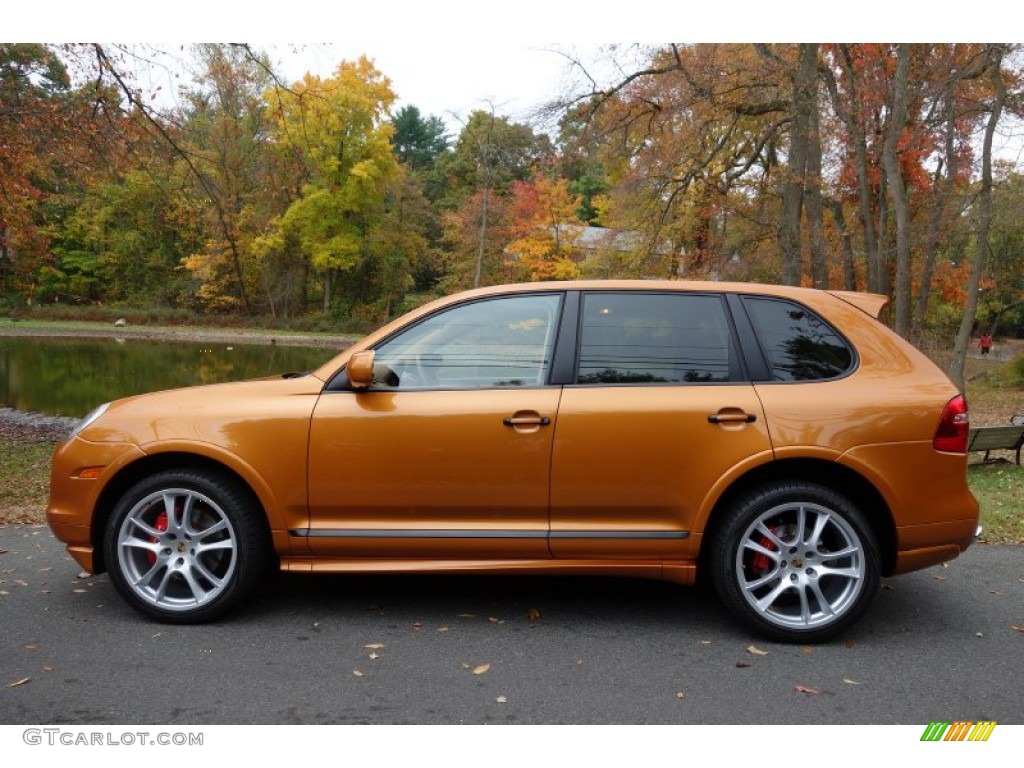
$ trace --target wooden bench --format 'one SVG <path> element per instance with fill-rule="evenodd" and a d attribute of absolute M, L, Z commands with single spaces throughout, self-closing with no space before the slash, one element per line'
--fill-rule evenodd
<path fill-rule="evenodd" d="M 990 463 L 990 451 L 995 450 L 1006 450 L 1015 451 L 1016 464 L 1021 465 L 1021 453 L 1024 446 L 1024 415 L 1014 416 L 1011 420 L 1011 426 L 992 426 L 971 428 L 969 432 L 968 452 L 985 452 L 983 463 Z"/>

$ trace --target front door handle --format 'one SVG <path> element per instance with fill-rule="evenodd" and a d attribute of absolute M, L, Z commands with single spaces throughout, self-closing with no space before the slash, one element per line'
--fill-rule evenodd
<path fill-rule="evenodd" d="M 550 418 L 537 415 L 516 415 L 511 417 L 507 417 L 503 419 L 503 425 L 510 427 L 533 426 L 546 426 L 550 424 Z"/>
<path fill-rule="evenodd" d="M 707 418 L 709 423 L 714 424 L 725 424 L 752 423 L 756 421 L 756 415 L 747 413 L 728 413 L 722 413 L 710 414 Z"/>

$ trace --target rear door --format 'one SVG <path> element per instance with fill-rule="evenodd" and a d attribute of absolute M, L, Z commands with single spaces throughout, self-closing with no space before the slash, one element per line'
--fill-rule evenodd
<path fill-rule="evenodd" d="M 593 291 L 582 295 L 577 359 L 573 382 L 563 389 L 552 460 L 551 550 L 558 558 L 680 559 L 689 555 L 696 542 L 686 542 L 703 501 L 729 474 L 765 461 L 772 451 L 760 402 L 745 373 L 723 296 L 715 293 Z"/>

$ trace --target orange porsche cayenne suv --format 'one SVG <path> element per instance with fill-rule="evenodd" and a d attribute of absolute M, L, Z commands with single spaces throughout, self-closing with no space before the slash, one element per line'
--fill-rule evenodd
<path fill-rule="evenodd" d="M 100 406 L 54 452 L 48 521 L 75 559 L 90 572 L 109 571 L 113 585 L 134 608 L 162 622 L 190 623 L 217 617 L 255 591 L 269 568 L 309 573 L 382 572 L 578 574 L 646 577 L 688 584 L 707 578 L 734 615 L 771 639 L 795 642 L 819 641 L 846 629 L 868 608 L 882 577 L 954 559 L 976 538 L 978 507 L 966 484 L 967 405 L 937 366 L 876 319 L 887 301 L 876 295 L 761 285 L 702 282 L 582 281 L 502 286 L 461 293 L 429 304 L 378 330 L 314 372 L 141 395 Z"/>

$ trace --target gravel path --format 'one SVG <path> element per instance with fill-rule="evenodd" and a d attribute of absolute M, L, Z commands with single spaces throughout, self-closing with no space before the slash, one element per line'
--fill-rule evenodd
<path fill-rule="evenodd" d="M 81 420 L 73 417 L 51 416 L 37 413 L 20 411 L 7 407 L 0 407 L 0 439 L 16 442 L 58 442 L 66 437 L 69 431 Z"/>

